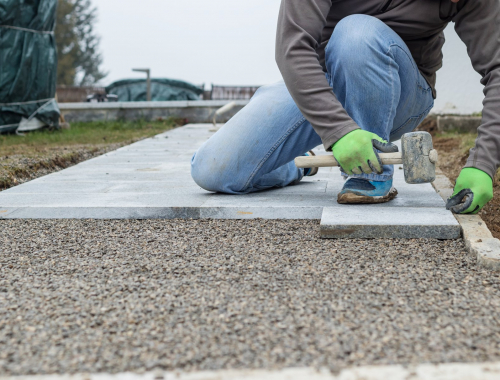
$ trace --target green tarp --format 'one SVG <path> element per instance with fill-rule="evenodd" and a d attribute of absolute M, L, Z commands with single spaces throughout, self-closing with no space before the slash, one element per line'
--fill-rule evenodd
<path fill-rule="evenodd" d="M 17 130 L 21 121 L 25 122 L 37 118 L 41 123 L 34 123 L 58 127 L 60 111 L 55 100 L 57 61 L 57 57 L 54 34 L 57 0 L 0 0 L 0 132 L 11 132 Z"/>
<path fill-rule="evenodd" d="M 152 101 L 196 100 L 199 100 L 204 90 L 189 83 L 183 81 L 167 79 L 151 79 L 151 95 Z M 122 102 L 139 101 L 146 101 L 147 84 L 145 79 L 128 79 L 115 82 L 105 88 L 107 93 L 117 95 L 118 101 Z"/>

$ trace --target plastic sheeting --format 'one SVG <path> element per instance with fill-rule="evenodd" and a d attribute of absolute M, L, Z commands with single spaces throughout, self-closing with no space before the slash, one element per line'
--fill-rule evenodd
<path fill-rule="evenodd" d="M 58 127 L 60 112 L 55 100 L 57 63 L 57 56 L 54 33 L 57 0 L 0 0 L 0 132 L 11 132 L 17 130 L 22 120 L 32 121 L 35 117 L 40 121 L 39 125 L 46 125 Z"/>
<path fill-rule="evenodd" d="M 151 95 L 152 101 L 196 100 L 199 100 L 202 93 L 203 89 L 189 83 L 183 81 L 167 79 L 151 79 Z M 118 96 L 118 102 L 146 101 L 147 97 L 147 83 L 145 79 L 128 79 L 115 82 L 106 87 L 107 94 L 113 94 Z"/>

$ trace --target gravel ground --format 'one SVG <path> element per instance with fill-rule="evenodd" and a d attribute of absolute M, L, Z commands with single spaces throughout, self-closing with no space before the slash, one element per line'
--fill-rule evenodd
<path fill-rule="evenodd" d="M 115 372 L 163 369 L 278 368 L 292 366 L 326 366 L 336 371 L 354 365 L 435 362 L 475 362 L 500 360 L 500 284 L 499 275 L 476 267 L 475 258 L 467 253 L 461 241 L 415 240 L 320 240 L 318 223 L 310 221 L 200 221 L 184 220 L 160 221 L 42 221 L 0 220 L 0 374 L 11 375 L 80 372 Z"/>

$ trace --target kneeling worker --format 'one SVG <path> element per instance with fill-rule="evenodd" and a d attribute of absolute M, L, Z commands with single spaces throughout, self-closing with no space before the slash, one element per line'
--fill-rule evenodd
<path fill-rule="evenodd" d="M 374 139 L 378 148 L 383 147 L 383 141 L 396 141 L 404 134 L 414 130 L 430 111 L 434 104 L 436 72 L 442 65 L 443 31 L 449 22 L 454 22 L 457 33 L 467 46 L 474 69 L 481 74 L 485 95 L 482 124 L 479 128 L 476 143 L 464 168 L 457 179 L 454 195 L 467 188 L 473 192 L 473 202 L 455 212 L 476 213 L 493 197 L 492 179 L 500 165 L 500 1 L 493 0 L 282 0 L 278 23 L 276 46 L 276 61 L 285 81 L 260 88 L 248 105 L 233 118 L 199 149 L 192 159 L 192 178 L 205 190 L 234 194 L 243 194 L 296 183 L 305 176 L 315 174 L 315 169 L 298 169 L 292 161 L 322 143 L 327 151 L 332 152 L 348 178 L 339 196 L 340 201 L 371 203 L 387 202 L 398 194 L 392 187 L 393 167 L 380 165 L 374 145 Z"/>

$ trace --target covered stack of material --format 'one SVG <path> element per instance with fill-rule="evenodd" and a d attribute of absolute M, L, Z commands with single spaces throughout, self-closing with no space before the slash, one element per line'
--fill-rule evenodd
<path fill-rule="evenodd" d="M 55 99 L 57 63 L 57 55 L 54 34 L 57 0 L 0 0 L 0 132 L 10 132 L 36 129 L 46 125 L 58 127 L 60 112 Z"/>
<path fill-rule="evenodd" d="M 187 82 L 177 80 L 162 78 L 153 78 L 151 81 L 151 89 L 152 101 L 167 101 L 190 100 L 199 100 L 202 93 L 203 89 Z M 106 88 L 107 94 L 117 95 L 119 102 L 129 102 L 146 101 L 147 85 L 146 80 L 140 79 L 125 79 L 113 83 Z"/>

